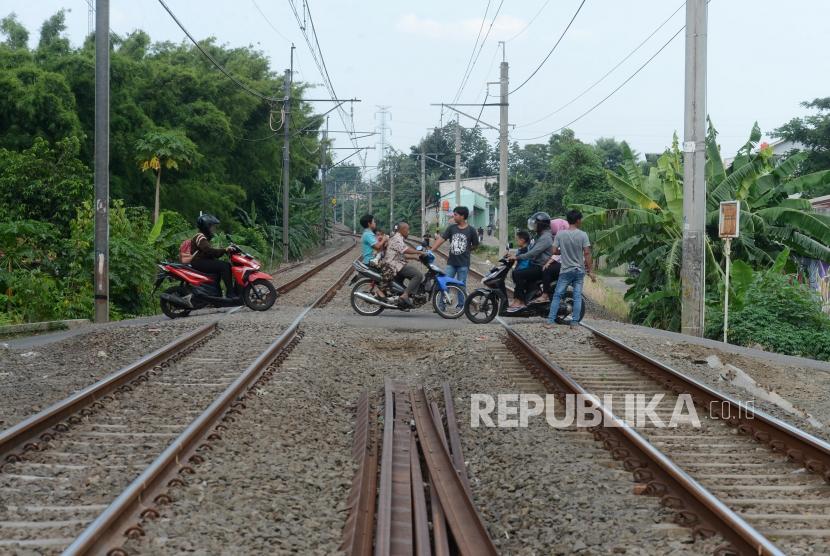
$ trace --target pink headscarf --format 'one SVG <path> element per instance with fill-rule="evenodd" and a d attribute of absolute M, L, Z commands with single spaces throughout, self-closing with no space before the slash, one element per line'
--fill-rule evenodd
<path fill-rule="evenodd" d="M 568 227 L 570 226 L 566 220 L 559 218 L 551 220 L 550 226 L 553 237 L 560 231 L 570 228 Z M 553 259 L 558 262 L 562 260 L 560 255 L 552 255 Z"/>
<path fill-rule="evenodd" d="M 564 230 L 569 228 L 569 224 L 566 220 L 559 218 L 551 220 L 550 224 L 552 235 L 556 235 L 559 231 Z"/>

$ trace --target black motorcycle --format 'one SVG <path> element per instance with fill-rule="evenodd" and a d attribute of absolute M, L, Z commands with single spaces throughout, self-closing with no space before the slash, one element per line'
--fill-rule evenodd
<path fill-rule="evenodd" d="M 405 285 L 397 278 L 389 282 L 383 279 L 381 270 L 373 265 L 368 265 L 357 259 L 353 264 L 356 274 L 349 284 L 353 286 L 350 297 L 352 308 L 359 314 L 365 316 L 379 315 L 385 309 L 408 311 L 409 307 L 400 303 L 397 298 L 405 291 Z M 461 317 L 464 313 L 463 307 L 466 293 L 464 284 L 456 279 L 448 277 L 441 268 L 434 264 L 434 256 L 430 251 L 426 251 L 418 258 L 427 269 L 425 276 L 417 291 L 410 298 L 413 308 L 419 307 L 431 301 L 435 312 L 447 319 L 455 319 Z"/>
<path fill-rule="evenodd" d="M 550 308 L 550 302 L 533 302 L 543 293 L 542 280 L 540 279 L 529 284 L 527 296 L 524 300 L 526 306 L 521 309 L 508 312 L 509 302 L 508 294 L 505 284 L 506 279 L 514 263 L 506 258 L 498 260 L 499 266 L 493 267 L 490 271 L 482 280 L 485 287 L 477 289 L 468 295 L 465 305 L 464 311 L 469 320 L 478 324 L 490 323 L 497 315 L 514 318 L 541 317 L 547 318 Z M 562 297 L 556 320 L 560 323 L 567 323 L 572 319 L 573 307 L 573 290 L 569 288 Z M 584 298 L 580 313 L 580 322 L 585 313 Z"/>

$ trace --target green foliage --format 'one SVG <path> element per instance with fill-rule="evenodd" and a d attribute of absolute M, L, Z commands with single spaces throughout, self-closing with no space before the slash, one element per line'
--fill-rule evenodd
<path fill-rule="evenodd" d="M 32 146 L 21 152 L 0 148 L 0 213 L 13 220 L 31 219 L 51 222 L 57 226 L 61 233 L 67 233 L 69 222 L 75 216 L 75 209 L 82 201 L 91 197 L 92 192 L 90 172 L 86 166 L 78 160 L 79 140 L 74 137 L 67 137 L 52 145 L 42 138 L 36 138 Z"/>
<path fill-rule="evenodd" d="M 816 113 L 802 118 L 796 118 L 775 130 L 773 135 L 782 139 L 803 144 L 807 150 L 807 155 L 802 165 L 799 169 L 799 173 L 806 174 L 830 169 L 830 97 L 825 97 L 802 103 L 803 107 L 817 111 Z M 830 181 L 821 181 L 823 182 L 810 184 L 804 188 L 805 194 L 810 197 L 820 196 L 830 194 Z"/>
<path fill-rule="evenodd" d="M 707 158 L 706 171 L 708 180 L 706 244 L 707 291 L 722 293 L 723 267 L 721 244 L 716 238 L 719 201 L 735 199 L 741 201 L 741 235 L 733 243 L 735 303 L 740 306 L 753 269 L 763 269 L 773 265 L 777 272 L 790 252 L 823 260 L 830 260 L 830 219 L 814 212 L 808 202 L 788 197 L 793 193 L 801 191 L 805 184 L 824 179 L 822 175 L 794 176 L 802 156 L 775 160 L 766 149 L 755 149 L 761 134 L 757 124 L 731 166 L 727 168 L 722 163 L 716 141 L 717 134 L 711 123 L 707 139 Z M 682 253 L 682 159 L 676 135 L 672 147 L 664 153 L 646 175 L 631 154 L 621 163 L 619 172 L 608 172 L 608 183 L 620 197 L 619 206 L 611 209 L 586 205 L 580 207 L 586 215 L 582 223 L 593 237 L 595 254 L 604 255 L 612 266 L 635 261 L 642 271 L 625 296 L 632 303 L 631 316 L 633 322 L 675 330 L 679 330 L 680 304 L 679 270 Z M 709 305 L 718 305 L 717 298 L 712 298 Z"/>
<path fill-rule="evenodd" d="M 763 271 L 754 271 L 745 263 L 738 261 L 732 266 L 730 290 L 730 310 L 728 339 L 732 343 L 748 346 L 759 345 L 770 351 L 825 360 L 830 360 L 830 317 L 822 312 L 815 293 L 797 282 L 794 275 L 782 272 L 788 260 L 789 251 L 784 249 L 771 268 Z M 707 337 L 721 337 L 723 332 L 723 304 L 713 307 L 707 317 Z"/>
<path fill-rule="evenodd" d="M 0 33 L 6 36 L 5 45 L 13 49 L 19 49 L 26 48 L 28 40 L 29 34 L 28 30 L 18 21 L 16 14 L 13 13 L 0 20 Z"/>
<path fill-rule="evenodd" d="M 180 242 L 193 233 L 193 224 L 200 211 L 215 213 L 235 240 L 276 263 L 285 256 L 300 257 L 320 240 L 320 185 L 316 177 L 319 155 L 318 130 L 324 118 L 313 114 L 311 105 L 302 101 L 305 84 L 294 84 L 292 122 L 290 246 L 287 255 L 281 252 L 280 159 L 283 137 L 271 128 L 278 125 L 280 108 L 248 96 L 213 67 L 198 50 L 187 44 L 153 43 L 145 31 L 136 31 L 123 38 L 113 35 L 111 56 L 110 229 L 111 306 L 114 317 L 158 312 L 151 292 L 157 260 L 176 258 Z M 81 48 L 73 48 L 65 35 L 65 15 L 61 10 L 42 24 L 36 49 L 27 45 L 29 33 L 13 15 L 0 19 L 0 221 L 6 242 L 0 250 L 0 306 L 6 307 L 2 320 L 19 320 L 89 317 L 92 309 L 92 171 L 94 128 L 94 43 L 89 36 Z M 259 90 L 283 91 L 282 77 L 271 69 L 262 51 L 221 46 L 210 38 L 201 45 L 236 76 Z M 156 185 L 160 190 L 161 209 L 155 228 L 150 217 Z M 142 170 L 154 170 L 153 181 Z M 16 250 L 21 241 L 29 251 Z M 252 209 L 241 216 L 242 207 Z"/>

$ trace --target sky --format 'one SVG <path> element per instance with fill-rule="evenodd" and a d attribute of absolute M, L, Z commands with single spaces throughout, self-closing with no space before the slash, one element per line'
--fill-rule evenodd
<path fill-rule="evenodd" d="M 338 97 L 361 99 L 354 106 L 355 129 L 370 132 L 379 128 L 378 106 L 389 106 L 387 141 L 404 153 L 433 127 L 442 122 L 442 108 L 430 104 L 454 101 L 480 29 L 483 37 L 490 30 L 458 102 L 479 104 L 485 98 L 487 81 L 498 81 L 501 55 L 497 41 L 505 41 L 512 89 L 524 81 L 550 51 L 582 0 L 490 0 L 477 0 L 401 2 L 394 0 L 308 0 L 322 52 Z M 825 0 L 713 0 L 709 3 L 707 110 L 718 132 L 724 156 L 732 155 L 746 140 L 755 120 L 766 135 L 784 122 L 808 113 L 800 102 L 830 95 L 830 3 Z M 552 132 L 576 119 L 613 91 L 670 39 L 686 22 L 680 0 L 585 0 L 584 6 L 552 55 L 529 82 L 509 98 L 510 139 L 520 141 Z M 684 70 L 684 36 L 683 32 L 621 89 L 585 117 L 570 125 L 579 139 L 590 143 L 600 137 L 624 139 L 639 153 L 660 152 L 670 144 L 673 132 L 683 133 Z M 295 79 L 318 84 L 323 82 L 287 0 L 167 0 L 171 9 L 197 39 L 212 36 L 228 46 L 253 46 L 267 54 L 276 72 L 288 68 L 290 43 L 295 43 Z M 142 28 L 155 40 L 188 40 L 156 0 L 111 0 L 111 28 L 120 35 Z M 0 17 L 14 11 L 31 32 L 34 44 L 42 21 L 61 8 L 66 8 L 69 39 L 76 45 L 82 42 L 88 27 L 86 0 L 0 0 Z M 581 98 L 559 110 L 620 62 L 675 11 L 675 15 L 622 65 Z M 486 107 L 481 119 L 498 126 L 498 107 Z M 362 146 L 377 143 L 378 135 L 360 140 Z M 487 129 L 484 135 L 495 144 L 497 132 Z M 327 95 L 322 87 L 312 92 L 318 99 Z M 343 124 L 332 118 L 331 129 L 344 129 Z M 376 162 L 379 150 L 369 154 L 369 164 Z M 462 117 L 462 125 L 473 126 L 474 120 Z M 490 92 L 498 95 L 498 85 L 490 85 Z M 349 151 L 339 150 L 336 157 L 345 157 Z M 293 0 L 301 12 L 303 0 Z M 452 116 L 444 109 L 443 123 Z"/>

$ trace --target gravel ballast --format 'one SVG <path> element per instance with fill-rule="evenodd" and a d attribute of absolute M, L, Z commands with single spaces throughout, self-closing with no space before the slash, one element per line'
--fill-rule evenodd
<path fill-rule="evenodd" d="M 632 495 L 631 475 L 621 470 L 587 433 L 551 429 L 543 420 L 532 421 L 528 428 L 470 428 L 470 396 L 474 393 L 516 393 L 515 372 L 524 372 L 501 345 L 501 331 L 496 327 L 460 327 L 452 332 L 391 331 L 309 322 L 302 326 L 306 335 L 270 381 L 255 394 L 185 488 L 173 490 L 174 504 L 163 508 L 161 519 L 146 524 L 147 536 L 125 545 L 130 554 L 228 553 L 335 554 L 346 515 L 346 501 L 354 469 L 351 453 L 355 403 L 362 389 L 370 389 L 377 409 L 385 376 L 417 386 L 425 385 L 431 398 L 440 401 L 439 386 L 448 380 L 453 390 L 474 498 L 501 554 L 694 554 L 711 551 L 712 544 L 691 541 L 689 532 L 669 524 L 669 516 L 654 499 Z"/>

